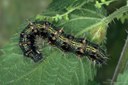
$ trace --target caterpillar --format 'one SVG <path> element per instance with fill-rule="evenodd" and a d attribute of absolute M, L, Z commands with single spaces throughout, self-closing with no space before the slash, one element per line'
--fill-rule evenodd
<path fill-rule="evenodd" d="M 40 36 L 43 40 L 47 40 L 47 42 L 51 45 L 53 45 L 65 52 L 71 52 L 76 54 L 77 55 L 82 56 L 80 57 L 87 56 L 90 60 L 95 61 L 98 63 L 102 64 L 106 62 L 107 58 L 105 54 L 105 52 L 99 45 L 89 41 L 89 40 L 82 38 L 77 38 L 70 34 L 66 34 L 63 29 L 57 29 L 54 25 L 47 21 L 33 21 L 35 22 L 30 22 L 20 34 L 20 36 L 19 45 L 25 56 L 29 57 L 35 62 L 37 62 L 43 59 L 43 56 L 35 44 L 35 42 L 36 36 Z"/>

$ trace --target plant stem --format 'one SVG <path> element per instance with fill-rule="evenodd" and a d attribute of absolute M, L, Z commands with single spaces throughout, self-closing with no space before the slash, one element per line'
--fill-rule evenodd
<path fill-rule="evenodd" d="M 114 18 L 116 18 L 120 16 L 124 13 L 128 12 L 128 6 L 124 6 L 118 9 L 114 12 L 104 19 L 105 24 L 106 23 L 110 23 L 113 19 L 114 21 Z"/>
<path fill-rule="evenodd" d="M 87 3 L 85 0 L 84 2 L 77 6 L 67 11 L 66 13 L 60 15 L 58 15 L 62 17 L 69 14 L 75 10 L 80 8 Z M 53 16 L 53 18 L 56 18 L 56 16 Z"/>
<path fill-rule="evenodd" d="M 123 72 L 125 68 L 126 64 L 128 60 L 128 35 L 124 46 L 122 51 L 117 65 L 112 79 L 111 84 L 112 85 L 114 85 L 115 80 L 116 81 L 118 74 Z"/>
<path fill-rule="evenodd" d="M 76 36 L 78 36 L 84 33 L 88 30 L 92 29 L 101 25 L 104 26 L 106 26 L 116 18 L 120 16 L 122 14 L 128 12 L 128 6 L 124 6 L 120 8 L 108 16 L 102 19 L 101 20 L 101 21 L 94 24 L 86 28 L 83 28 L 83 30 L 77 33 Z"/>

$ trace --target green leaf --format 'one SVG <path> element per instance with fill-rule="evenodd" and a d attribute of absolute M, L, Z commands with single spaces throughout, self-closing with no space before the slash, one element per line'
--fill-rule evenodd
<path fill-rule="evenodd" d="M 128 69 L 127 69 L 121 74 L 119 74 L 117 80 L 114 84 L 115 85 L 127 85 L 128 83 Z"/>
<path fill-rule="evenodd" d="M 96 74 L 96 68 L 86 57 L 86 55 L 84 58 L 80 58 L 74 54 L 62 52 L 62 51 L 55 47 L 45 44 L 45 46 L 42 46 L 42 50 L 43 54 L 45 57 L 43 61 L 36 63 L 35 63 L 29 58 L 24 57 L 22 52 L 18 45 L 19 39 L 19 32 L 24 29 L 26 25 L 24 25 L 15 36 L 13 36 L 9 43 L 5 46 L 0 51 L 2 54 L 0 57 L 0 84 L 3 85 L 87 85 L 88 81 L 93 79 Z M 70 33 L 77 36 L 78 37 L 85 37 L 99 44 L 101 44 L 105 39 L 106 32 L 106 28 L 108 23 L 104 24 L 105 23 L 101 21 L 104 20 L 104 14 L 100 8 L 100 10 L 96 8 L 95 7 L 91 0 L 79 0 L 55 0 L 57 1 L 53 1 L 47 10 L 41 15 L 43 16 L 39 15 L 36 17 L 36 20 L 51 20 L 55 25 L 59 27 L 63 27 L 66 33 Z"/>
<path fill-rule="evenodd" d="M 128 74 L 127 76 L 128 70 L 128 52 L 127 54 L 128 50 L 128 36 L 125 42 L 125 44 L 121 53 L 121 56 L 120 57 L 117 65 L 112 79 L 112 84 L 116 79 L 117 78 L 117 80 L 115 84 L 116 85 L 121 85 L 119 84 L 123 85 L 127 85 L 128 81 L 127 83 L 128 79 Z M 116 77 L 118 76 L 118 78 Z M 122 75 L 122 73 L 123 73 L 123 74 Z M 120 75 L 118 75 L 118 74 L 119 74 Z"/>

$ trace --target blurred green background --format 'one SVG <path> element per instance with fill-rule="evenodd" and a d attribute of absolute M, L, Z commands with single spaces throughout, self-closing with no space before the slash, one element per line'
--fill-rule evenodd
<path fill-rule="evenodd" d="M 15 34 L 20 27 L 22 25 L 25 20 L 35 16 L 38 14 L 42 13 L 46 8 L 51 1 L 52 0 L 0 0 L 0 48 L 4 45 L 9 42 L 9 38 L 14 34 Z M 96 80 L 101 81 L 99 82 L 104 83 L 108 81 L 112 78 L 115 68 L 118 62 L 119 57 L 122 49 L 125 42 L 126 36 L 126 30 L 128 27 L 128 21 L 122 24 L 120 21 L 116 20 L 115 21 L 109 24 L 107 35 L 107 43 L 106 43 L 108 54 L 109 60 L 106 66 L 101 67 L 103 68 L 98 69 L 98 73 L 96 77 Z M 118 8 L 126 4 L 126 0 L 120 0 L 116 2 L 111 4 L 111 5 L 107 7 L 108 13 L 108 14 L 113 12 L 114 11 Z"/>

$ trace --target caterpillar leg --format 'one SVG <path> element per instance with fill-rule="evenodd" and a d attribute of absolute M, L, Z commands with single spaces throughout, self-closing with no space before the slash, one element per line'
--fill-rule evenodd
<path fill-rule="evenodd" d="M 43 56 L 39 51 L 34 51 L 30 52 L 27 56 L 28 56 L 35 62 L 40 62 L 38 61 L 42 60 Z"/>

